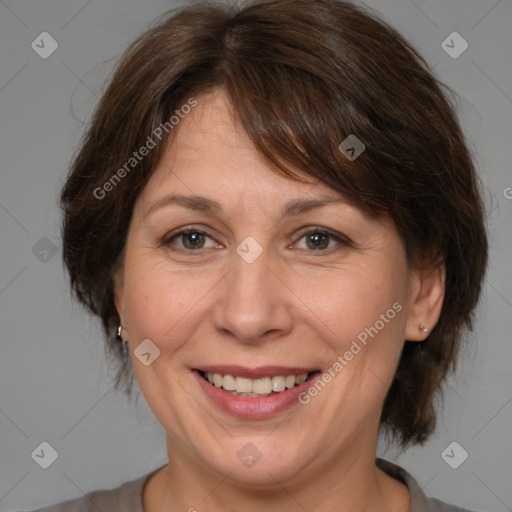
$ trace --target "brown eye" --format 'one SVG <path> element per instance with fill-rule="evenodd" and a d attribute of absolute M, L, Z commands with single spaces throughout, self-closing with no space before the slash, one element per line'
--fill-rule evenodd
<path fill-rule="evenodd" d="M 316 250 L 320 249 L 324 249 L 328 248 L 329 242 L 329 235 L 324 233 L 315 233 L 306 235 L 306 244 L 308 248 Z"/>
<path fill-rule="evenodd" d="M 205 240 L 204 239 L 204 234 L 196 231 L 190 231 L 180 235 L 180 238 L 183 244 L 186 249 L 190 249 L 203 248 Z"/>
<path fill-rule="evenodd" d="M 327 252 L 331 252 L 331 249 L 334 250 L 351 245 L 349 240 L 341 235 L 322 229 L 311 229 L 299 235 L 300 236 L 299 240 L 305 239 L 305 247 L 298 247 L 301 249 L 312 251 Z"/>
<path fill-rule="evenodd" d="M 183 230 L 168 237 L 162 242 L 162 245 L 167 246 L 176 246 L 174 250 L 181 251 L 195 251 L 199 249 L 209 248 L 205 246 L 207 239 L 211 239 L 211 236 L 208 232 L 192 228 L 192 229 Z"/>

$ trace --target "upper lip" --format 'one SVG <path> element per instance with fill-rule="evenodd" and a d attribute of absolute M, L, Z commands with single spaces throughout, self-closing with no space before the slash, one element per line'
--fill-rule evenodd
<path fill-rule="evenodd" d="M 207 373 L 216 373 L 224 375 L 228 375 L 237 376 L 254 379 L 265 377 L 296 375 L 317 371 L 317 369 L 302 367 L 269 366 L 264 366 L 252 368 L 236 365 L 208 365 L 195 369 Z"/>

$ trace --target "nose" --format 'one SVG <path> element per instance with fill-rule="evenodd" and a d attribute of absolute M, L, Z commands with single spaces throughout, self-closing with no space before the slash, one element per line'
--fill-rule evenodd
<path fill-rule="evenodd" d="M 271 268 L 269 259 L 265 251 L 254 261 L 250 264 L 234 252 L 231 270 L 225 277 L 217 290 L 218 294 L 214 310 L 214 327 L 225 336 L 232 336 L 240 342 L 248 344 L 257 344 L 263 341 L 274 339 L 287 335 L 291 331 L 293 319 L 291 312 L 293 301 L 293 294 L 276 271 Z"/>

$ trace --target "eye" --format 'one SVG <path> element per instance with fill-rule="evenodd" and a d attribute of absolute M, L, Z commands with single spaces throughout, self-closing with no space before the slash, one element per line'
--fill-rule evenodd
<path fill-rule="evenodd" d="M 219 247 L 219 244 L 215 243 L 210 232 L 203 229 L 198 229 L 193 226 L 191 227 L 166 236 L 162 243 L 163 246 L 170 246 L 172 250 L 186 252 L 192 252 L 204 249 Z M 342 247 L 351 246 L 350 240 L 342 235 L 323 228 L 316 227 L 299 233 L 298 241 L 305 239 L 305 247 L 298 247 L 299 249 L 309 251 L 329 252 L 338 250 Z M 206 245 L 209 238 L 212 242 L 210 246 Z M 294 247 L 299 246 L 298 242 L 295 242 Z"/>
<path fill-rule="evenodd" d="M 322 228 L 315 228 L 299 234 L 299 240 L 305 239 L 305 250 L 309 250 L 325 252 L 331 252 L 331 249 L 340 249 L 335 245 L 342 246 L 349 246 L 350 242 L 347 238 L 341 235 Z M 331 243 L 336 241 L 336 244 Z"/>
<path fill-rule="evenodd" d="M 183 230 L 168 236 L 163 240 L 162 245 L 169 246 L 178 245 L 176 250 L 189 251 L 195 251 L 193 250 L 208 248 L 205 245 L 208 238 L 212 240 L 211 235 L 207 230 L 201 230 L 191 227 L 191 228 Z M 215 244 L 209 247 L 214 247 L 217 245 Z"/>

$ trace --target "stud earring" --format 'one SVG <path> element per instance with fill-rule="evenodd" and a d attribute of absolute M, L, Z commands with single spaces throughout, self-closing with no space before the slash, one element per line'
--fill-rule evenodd
<path fill-rule="evenodd" d="M 419 324 L 419 329 L 425 333 L 426 333 L 430 330 L 422 324 Z"/>

